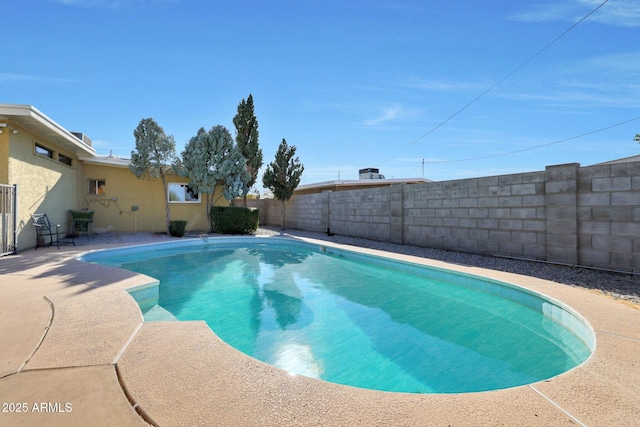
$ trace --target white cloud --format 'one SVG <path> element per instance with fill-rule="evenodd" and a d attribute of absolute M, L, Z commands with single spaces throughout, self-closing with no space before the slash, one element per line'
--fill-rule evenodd
<path fill-rule="evenodd" d="M 0 73 L 0 83 L 7 82 L 11 83 L 16 82 L 33 82 L 56 83 L 72 83 L 75 81 L 70 79 L 53 77 L 41 76 L 37 76 L 25 74 L 9 73 Z"/>
<path fill-rule="evenodd" d="M 531 4 L 528 9 L 511 16 L 510 19 L 528 22 L 542 22 L 575 19 L 578 13 L 577 12 L 578 6 L 575 1 L 547 1 Z"/>
<path fill-rule="evenodd" d="M 98 7 L 118 7 L 123 2 L 120 0 L 54 0 L 58 3 L 68 6 Z"/>
<path fill-rule="evenodd" d="M 92 8 L 106 8 L 110 9 L 129 8 L 133 7 L 135 8 L 147 6 L 153 6 L 163 4 L 173 4 L 178 3 L 182 0 L 52 0 L 55 2 L 68 6 L 76 6 Z"/>
<path fill-rule="evenodd" d="M 9 82 L 30 81 L 34 81 L 38 80 L 36 77 L 32 76 L 19 74 L 5 73 L 0 73 L 0 82 Z"/>
<path fill-rule="evenodd" d="M 548 105 L 573 105 L 582 107 L 605 106 L 635 108 L 640 106 L 640 82 L 637 78 L 640 73 L 640 52 L 628 52 L 594 57 L 557 67 L 549 77 L 538 77 L 527 80 L 523 79 L 501 87 L 497 94 L 501 98 L 540 102 Z"/>
<path fill-rule="evenodd" d="M 623 86 L 619 85 L 608 91 L 605 86 L 591 87 L 583 83 L 568 81 L 564 81 L 548 87 L 543 90 L 533 88 L 529 91 L 513 92 L 499 94 L 502 98 L 515 100 L 539 102 L 548 105 L 571 105 L 584 108 L 599 106 L 634 108 L 640 106 L 640 99 L 637 97 L 640 92 L 640 85 L 627 85 L 628 90 L 626 94 Z"/>
<path fill-rule="evenodd" d="M 636 52 L 621 53 L 601 56 L 589 59 L 579 71 L 585 71 L 602 73 L 608 77 L 613 76 L 623 76 L 633 78 L 634 81 L 637 81 L 637 77 L 640 72 L 640 51 Z"/>
<path fill-rule="evenodd" d="M 416 76 L 406 76 L 400 80 L 399 85 L 408 88 L 428 91 L 443 92 L 462 92 L 472 90 L 484 89 L 490 84 L 486 82 L 462 81 L 458 81 L 446 79 L 441 80 L 431 79 L 426 79 Z"/>
<path fill-rule="evenodd" d="M 528 9 L 511 16 L 511 19 L 530 22 L 563 21 L 575 22 L 583 17 L 591 10 L 597 7 L 603 1 L 599 0 L 553 0 L 549 1 L 531 3 Z M 587 19 L 588 21 L 615 26 L 628 27 L 640 27 L 640 2 L 634 1 L 623 2 L 621 1 L 609 1 Z"/>
<path fill-rule="evenodd" d="M 399 105 L 394 105 L 389 107 L 383 108 L 379 115 L 372 119 L 365 120 L 364 123 L 366 125 L 373 126 L 391 121 L 401 116 L 403 112 L 403 108 Z"/>
<path fill-rule="evenodd" d="M 422 109 L 408 108 L 398 104 L 393 104 L 383 108 L 379 111 L 378 115 L 371 119 L 364 120 L 363 124 L 367 126 L 375 126 L 389 123 L 394 121 L 411 119 L 420 116 Z"/>
<path fill-rule="evenodd" d="M 625 2 L 619 1 L 610 1 L 589 18 L 594 21 L 610 25 L 628 27 L 640 27 L 640 2 L 634 1 L 629 1 Z M 580 3 L 595 7 L 601 1 L 587 0 L 581 0 Z"/>

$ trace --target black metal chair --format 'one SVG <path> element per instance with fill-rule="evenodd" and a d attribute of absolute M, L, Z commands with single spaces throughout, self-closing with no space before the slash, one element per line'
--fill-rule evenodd
<path fill-rule="evenodd" d="M 31 214 L 32 223 L 36 230 L 36 235 L 37 241 L 36 250 L 41 246 L 46 246 L 40 244 L 41 239 L 46 243 L 47 237 L 49 241 L 47 246 L 52 246 L 55 241 L 58 250 L 61 245 L 71 245 L 75 246 L 75 241 L 73 233 L 67 233 L 60 230 L 61 224 L 56 224 L 54 229 L 46 214 Z"/>

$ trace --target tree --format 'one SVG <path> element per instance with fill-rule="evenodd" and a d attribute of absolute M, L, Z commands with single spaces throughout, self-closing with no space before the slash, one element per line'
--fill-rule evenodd
<path fill-rule="evenodd" d="M 194 190 L 206 196 L 206 209 L 208 220 L 211 225 L 211 206 L 215 203 L 214 196 L 216 186 L 220 184 L 224 185 L 223 196 L 229 201 L 241 195 L 246 195 L 249 189 L 247 182 L 250 178 L 246 168 L 246 161 L 237 146 L 234 146 L 230 132 L 223 126 L 218 125 L 211 128 L 207 133 L 203 127 L 198 131 L 197 135 L 191 138 L 181 155 L 181 159 L 175 166 L 182 176 L 189 176 L 189 186 Z"/>
<path fill-rule="evenodd" d="M 138 178 L 147 177 L 156 179 L 160 176 L 163 189 L 166 212 L 166 225 L 167 233 L 169 233 L 170 215 L 170 211 L 168 197 L 168 189 L 166 179 L 166 173 L 170 165 L 175 162 L 176 155 L 174 138 L 171 135 L 167 136 L 162 128 L 151 118 L 141 119 L 139 124 L 133 133 L 136 141 L 136 148 L 131 154 L 131 161 L 129 168 Z"/>
<path fill-rule="evenodd" d="M 634 138 L 634 141 L 639 142 L 640 142 L 640 134 L 636 134 Z"/>
<path fill-rule="evenodd" d="M 246 160 L 246 167 L 251 178 L 247 184 L 250 189 L 255 184 L 260 167 L 263 165 L 263 154 L 258 144 L 258 122 L 254 113 L 254 105 L 251 93 L 246 101 L 243 98 L 238 106 L 237 113 L 233 120 L 234 125 L 236 129 L 236 142 L 242 154 Z M 244 200 L 245 208 L 247 205 L 247 199 L 245 194 Z"/>
<path fill-rule="evenodd" d="M 284 231 L 285 225 L 285 202 L 291 198 L 300 181 L 304 168 L 298 157 L 294 158 L 296 150 L 295 146 L 289 147 L 284 137 L 279 146 L 275 157 L 275 161 L 270 163 L 265 170 L 263 177 L 263 185 L 272 191 L 275 198 L 282 201 L 282 228 Z"/>

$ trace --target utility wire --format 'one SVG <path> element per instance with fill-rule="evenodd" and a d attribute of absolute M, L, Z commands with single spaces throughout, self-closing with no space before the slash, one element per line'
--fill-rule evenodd
<path fill-rule="evenodd" d="M 417 15 L 414 18 L 411 22 L 402 29 L 380 49 L 381 51 L 386 49 L 387 46 L 391 44 L 404 32 L 405 32 L 416 24 L 420 19 L 424 15 L 431 9 L 432 9 L 436 2 L 436 0 L 434 0 Z M 380 55 L 374 55 L 377 57 Z"/>
<path fill-rule="evenodd" d="M 425 163 L 433 164 L 463 162 L 484 159 L 503 156 L 519 153 L 553 145 L 558 144 L 590 135 L 597 133 L 616 127 L 638 120 L 640 120 L 640 116 L 634 118 L 611 125 L 595 130 L 571 137 L 548 143 L 503 153 L 491 155 L 487 155 L 478 157 L 461 159 L 453 160 L 425 161 Z"/>
<path fill-rule="evenodd" d="M 444 120 L 424 134 L 412 142 L 407 145 L 409 146 L 413 145 L 431 134 L 457 116 L 486 95 L 502 83 L 524 67 L 575 28 L 598 10 L 610 0 L 605 0 L 562 33 L 510 72 L 468 103 Z M 375 166 L 379 166 L 392 158 L 390 157 Z"/>

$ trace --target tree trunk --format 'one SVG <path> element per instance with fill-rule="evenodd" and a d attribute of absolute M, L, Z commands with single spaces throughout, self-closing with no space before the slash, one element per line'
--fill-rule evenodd
<path fill-rule="evenodd" d="M 285 204 L 285 200 L 282 200 L 282 215 L 281 230 L 285 230 L 285 211 L 286 209 Z"/>
<path fill-rule="evenodd" d="M 206 204 L 205 208 L 210 230 L 213 234 L 214 228 L 211 213 L 211 208 L 213 204 L 212 200 L 213 198 L 213 194 L 215 192 L 215 186 L 213 192 L 213 193 L 208 193 L 206 195 Z"/>
<path fill-rule="evenodd" d="M 165 200 L 166 214 L 166 231 L 167 235 L 170 235 L 170 209 L 168 193 L 168 188 L 166 182 L 165 175 L 162 170 L 160 170 L 160 174 L 163 187 L 164 196 Z"/>

